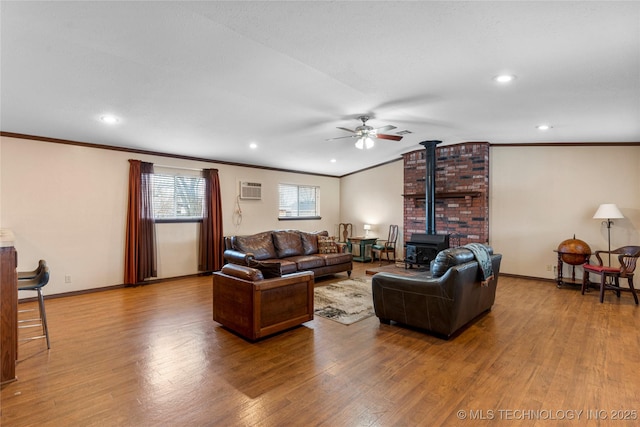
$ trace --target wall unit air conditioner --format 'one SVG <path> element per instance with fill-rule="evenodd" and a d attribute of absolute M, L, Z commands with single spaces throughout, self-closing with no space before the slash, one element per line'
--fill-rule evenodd
<path fill-rule="evenodd" d="M 240 182 L 240 199 L 247 200 L 261 200 L 261 192 L 262 184 L 253 182 Z"/>

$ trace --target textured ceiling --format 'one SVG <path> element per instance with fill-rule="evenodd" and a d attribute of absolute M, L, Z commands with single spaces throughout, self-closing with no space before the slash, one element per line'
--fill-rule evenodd
<path fill-rule="evenodd" d="M 447 144 L 469 141 L 488 141 L 492 143 L 582 142 L 640 142 L 640 2 L 456 2 L 322 2 L 318 1 L 146 2 L 21 2 L 1 1 L 1 82 L 0 127 L 3 131 L 339 176 L 400 157 L 402 153 L 418 149 L 421 140 L 441 139 Z M 372 150 L 356 150 L 353 139 L 324 140 L 348 134 L 336 127 L 355 128 L 362 113 L 370 114 L 372 127 L 390 124 L 411 132 L 399 142 L 378 139 Z M 495 84 L 492 77 L 505 72 L 517 75 L 511 85 Z M 98 121 L 107 112 L 121 118 L 119 123 L 110 126 Z M 543 133 L 534 126 L 547 122 L 554 127 Z M 248 149 L 251 142 L 258 144 L 258 149 Z"/>

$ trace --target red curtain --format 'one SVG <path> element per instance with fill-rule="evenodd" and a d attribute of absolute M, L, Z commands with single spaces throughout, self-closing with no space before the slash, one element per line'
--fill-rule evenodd
<path fill-rule="evenodd" d="M 221 269 L 223 264 L 224 238 L 223 234 L 222 215 L 220 185 L 218 173 L 218 169 L 204 169 L 203 174 L 205 185 L 204 203 L 203 212 L 203 218 L 200 231 L 199 270 L 206 272 L 217 271 Z"/>
<path fill-rule="evenodd" d="M 127 224 L 125 248 L 125 258 L 124 281 L 125 285 L 134 285 L 143 281 L 148 278 L 157 276 L 156 257 L 155 228 L 153 219 L 151 177 L 153 173 L 153 164 L 130 159 L 129 190 L 129 197 L 127 215 Z"/>

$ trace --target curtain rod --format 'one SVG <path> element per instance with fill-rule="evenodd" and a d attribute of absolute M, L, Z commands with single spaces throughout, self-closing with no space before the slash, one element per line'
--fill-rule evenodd
<path fill-rule="evenodd" d="M 173 166 L 165 165 L 155 164 L 153 165 L 158 167 L 165 168 L 174 169 L 187 170 L 201 172 L 204 170 L 202 169 L 194 168 L 190 168 Z"/>

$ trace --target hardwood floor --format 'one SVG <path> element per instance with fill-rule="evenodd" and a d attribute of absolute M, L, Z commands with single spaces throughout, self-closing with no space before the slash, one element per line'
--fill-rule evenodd
<path fill-rule="evenodd" d="M 150 285 L 46 300 L 52 348 L 47 352 L 44 339 L 19 344 L 18 381 L 3 386 L 1 394 L 2 426 L 90 425 L 103 426 L 312 426 L 375 426 L 590 425 L 637 425 L 640 408 L 640 382 L 637 377 L 640 358 L 640 309 L 626 293 L 619 299 L 609 292 L 601 305 L 596 291 L 582 296 L 578 289 L 557 289 L 553 283 L 501 277 L 493 310 L 451 341 L 445 341 L 410 328 L 380 324 L 375 316 L 348 326 L 316 316 L 312 322 L 252 344 L 224 329 L 212 320 L 211 277 L 197 277 Z M 346 279 L 346 274 L 339 274 L 318 284 Z M 366 265 L 358 264 L 355 275 L 364 277 Z"/>

